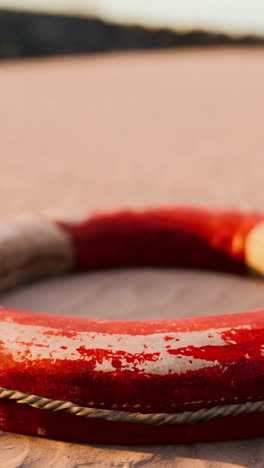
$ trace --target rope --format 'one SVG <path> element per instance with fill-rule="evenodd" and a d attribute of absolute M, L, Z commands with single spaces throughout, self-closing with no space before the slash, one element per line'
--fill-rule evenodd
<path fill-rule="evenodd" d="M 248 402 L 240 404 L 232 404 L 201 409 L 197 411 L 187 411 L 180 413 L 168 414 L 170 413 L 155 413 L 149 414 L 125 412 L 114 410 L 107 410 L 80 406 L 68 401 L 56 400 L 43 397 L 36 395 L 25 393 L 0 387 L 0 399 L 14 400 L 18 403 L 32 406 L 39 409 L 48 410 L 54 412 L 61 411 L 78 416 L 82 416 L 88 419 L 100 419 L 109 421 L 133 423 L 141 423 L 154 425 L 188 424 L 208 421 L 216 418 L 230 416 L 236 416 L 240 414 L 251 413 L 259 413 L 264 412 L 264 401 L 252 402 Z"/>

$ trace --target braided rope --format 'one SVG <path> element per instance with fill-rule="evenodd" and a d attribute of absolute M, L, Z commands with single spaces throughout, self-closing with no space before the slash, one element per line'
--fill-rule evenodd
<path fill-rule="evenodd" d="M 43 397 L 36 395 L 25 393 L 0 387 L 0 399 L 14 400 L 18 403 L 32 406 L 39 409 L 48 410 L 54 412 L 61 411 L 78 416 L 82 416 L 88 419 L 100 419 L 109 421 L 135 423 L 141 423 L 154 425 L 188 424 L 208 421 L 219 417 L 234 416 L 247 413 L 259 413 L 264 412 L 264 401 L 252 402 L 248 402 L 241 404 L 232 404 L 202 409 L 195 411 L 187 411 L 180 413 L 171 414 L 167 413 L 153 413 L 149 414 L 125 412 L 121 411 L 92 408 L 80 406 L 68 401 L 56 400 Z"/>

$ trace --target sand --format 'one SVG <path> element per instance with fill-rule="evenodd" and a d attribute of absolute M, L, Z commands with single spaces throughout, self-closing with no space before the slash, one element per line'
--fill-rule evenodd
<path fill-rule="evenodd" d="M 101 208 L 191 203 L 264 210 L 263 178 L 263 113 L 264 51 L 255 49 L 216 50 L 115 54 L 87 57 L 0 63 L 1 143 L 0 218 L 21 212 L 55 210 L 81 212 Z M 264 303 L 264 284 L 258 279 L 244 279 L 218 274 L 172 271 L 145 270 L 95 274 L 44 281 L 1 295 L 0 302 L 8 306 L 48 312 L 114 318 L 162 318 L 234 312 L 262 307 Z M 0 468 L 138 467 L 142 466 L 203 468 L 264 467 L 264 445 L 261 439 L 182 446 L 150 447 L 104 447 L 58 442 L 0 432 Z"/>

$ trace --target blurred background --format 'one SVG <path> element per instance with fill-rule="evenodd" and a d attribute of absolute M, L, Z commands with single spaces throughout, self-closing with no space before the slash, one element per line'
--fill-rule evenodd
<path fill-rule="evenodd" d="M 0 218 L 25 212 L 50 213 L 56 217 L 63 213 L 83 216 L 97 210 L 180 204 L 214 206 L 252 210 L 263 210 L 264 202 L 263 179 L 263 163 L 264 3 L 257 0 L 186 0 L 182 2 L 174 0 L 18 0 L 0 0 L 0 170 Z M 98 314 L 119 314 L 115 307 L 108 307 L 109 301 L 116 301 L 134 317 L 140 318 L 148 293 L 157 317 L 164 313 L 174 317 L 174 299 L 155 308 L 152 284 L 161 282 L 160 272 L 148 277 L 141 272 L 134 275 L 112 275 L 109 284 L 116 284 L 118 288 L 101 286 L 102 293 L 98 295 L 96 284 L 102 280 L 102 275 L 93 281 L 79 278 L 72 279 L 81 298 L 74 313 L 87 314 L 87 304 L 94 296 Z M 205 283 L 212 281 L 212 296 L 206 299 L 199 282 L 188 272 L 192 294 L 188 294 L 187 280 L 180 271 L 164 281 L 176 295 L 179 304 L 184 303 L 183 314 L 197 313 L 196 306 L 200 300 L 205 313 L 228 312 L 246 306 L 254 308 L 261 304 L 264 287 L 258 282 L 241 285 L 240 299 L 236 303 L 234 281 L 222 276 L 222 282 L 209 273 Z M 51 296 L 52 284 L 48 280 L 43 292 L 34 285 L 8 294 L 3 302 L 15 307 L 30 304 L 30 308 L 70 313 L 75 303 L 70 286 L 63 302 L 56 281 Z M 63 290 L 66 279 L 62 277 L 60 285 Z M 143 300 L 143 306 L 134 305 Z"/>
<path fill-rule="evenodd" d="M 221 2 L 214 0 L 188 0 L 181 2 L 170 0 L 156 0 L 151 3 L 147 0 L 74 0 L 0 0 L 0 57 L 4 58 L 83 53 L 117 50 L 210 46 L 231 44 L 240 45 L 262 45 L 264 41 L 264 4 L 259 0 L 225 0 Z"/>
<path fill-rule="evenodd" d="M 262 170 L 264 56 L 264 3 L 260 0 L 187 0 L 183 2 L 172 0 L 73 0 L 0 0 L 0 117 L 1 139 L 0 162 L 0 216 L 19 212 L 51 210 L 82 211 L 120 206 L 143 206 L 153 204 L 197 203 L 262 208 L 264 204 Z"/>

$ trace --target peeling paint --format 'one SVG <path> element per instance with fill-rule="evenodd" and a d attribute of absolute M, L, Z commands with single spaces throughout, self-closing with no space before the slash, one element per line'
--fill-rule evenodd
<path fill-rule="evenodd" d="M 169 373 L 175 373 L 179 374 L 220 365 L 217 359 L 211 359 L 209 351 L 203 358 L 197 357 L 197 349 L 201 351 L 206 348 L 212 349 L 236 343 L 236 341 L 229 339 L 229 334 L 235 331 L 227 328 L 186 332 L 168 333 L 157 333 L 150 335 L 108 334 L 104 333 L 74 332 L 68 331 L 64 334 L 48 327 L 33 325 L 24 326 L 20 324 L 6 322 L 1 324 L 2 340 L 2 346 L 5 352 L 12 355 L 13 359 L 17 362 L 35 361 L 49 359 L 51 363 L 57 360 L 84 360 L 93 363 L 93 372 L 104 372 L 129 371 L 150 374 L 165 375 Z M 251 327 L 243 326 L 237 326 L 237 330 Z M 168 340 L 171 345 L 168 349 Z"/>

